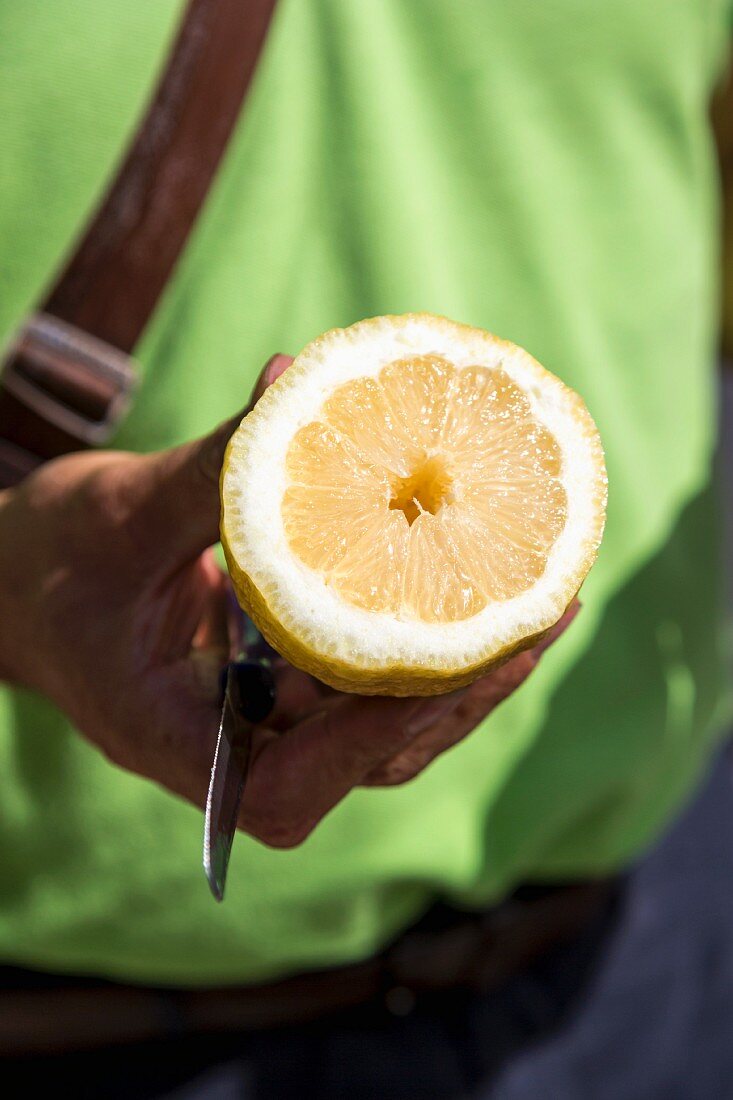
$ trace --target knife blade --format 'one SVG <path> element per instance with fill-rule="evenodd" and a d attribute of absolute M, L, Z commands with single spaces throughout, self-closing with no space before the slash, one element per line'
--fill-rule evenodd
<path fill-rule="evenodd" d="M 251 756 L 253 726 L 265 719 L 273 708 L 275 700 L 275 684 L 267 659 L 231 661 L 224 670 L 224 691 L 220 724 L 206 803 L 203 852 L 203 865 L 212 894 L 219 901 L 223 900 L 229 861 L 236 828 L 239 807 L 246 782 Z"/>

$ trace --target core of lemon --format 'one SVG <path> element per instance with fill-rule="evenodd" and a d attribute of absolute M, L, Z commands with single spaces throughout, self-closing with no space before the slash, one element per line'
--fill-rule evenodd
<path fill-rule="evenodd" d="M 222 540 L 239 600 L 271 643 L 292 662 L 342 690 L 396 694 L 431 694 L 463 685 L 540 637 L 560 616 L 577 591 L 595 557 L 604 522 L 606 479 L 599 436 L 582 400 L 521 349 L 479 330 L 425 314 L 375 319 L 325 334 L 306 348 L 245 419 L 230 443 L 222 478 Z"/>

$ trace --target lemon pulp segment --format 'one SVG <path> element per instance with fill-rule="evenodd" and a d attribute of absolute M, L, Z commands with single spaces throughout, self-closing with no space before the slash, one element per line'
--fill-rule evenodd
<path fill-rule="evenodd" d="M 508 600 L 533 586 L 545 569 L 548 557 L 567 520 L 567 496 L 561 478 L 561 452 L 555 437 L 533 416 L 529 398 L 500 367 L 469 366 L 458 369 L 444 355 L 424 354 L 393 360 L 374 377 L 361 377 L 338 386 L 324 403 L 316 419 L 298 429 L 289 444 L 286 459 L 287 487 L 280 507 L 289 548 L 302 563 L 319 573 L 343 600 L 359 608 L 407 620 L 446 623 L 468 619 L 492 602 Z"/>

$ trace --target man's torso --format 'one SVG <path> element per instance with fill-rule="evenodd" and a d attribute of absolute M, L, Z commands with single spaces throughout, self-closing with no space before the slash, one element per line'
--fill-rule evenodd
<path fill-rule="evenodd" d="M 401 4 L 391 0 L 281 0 L 258 77 L 201 219 L 137 353 L 143 367 L 142 393 L 116 444 L 138 450 L 164 446 L 200 433 L 242 405 L 261 363 L 275 350 L 294 352 L 319 331 L 369 315 L 427 309 L 490 329 L 525 346 L 586 399 L 607 447 L 610 489 L 608 532 L 577 623 L 529 684 L 475 735 L 402 790 L 356 792 L 295 852 L 270 852 L 244 836 L 236 842 L 226 907 L 212 907 L 198 863 L 202 815 L 152 785 L 114 770 L 43 701 L 6 689 L 0 696 L 0 833 L 7 860 L 0 893 L 0 953 L 17 962 L 180 983 L 247 980 L 366 954 L 441 892 L 467 904 L 493 898 L 523 879 L 588 874 L 617 866 L 647 841 L 690 787 L 708 750 L 720 696 L 714 508 L 708 486 L 714 426 L 712 359 L 716 286 L 713 159 L 705 124 L 707 95 L 725 42 L 724 3 L 618 1 L 589 8 L 578 0 Z M 48 282 L 103 190 L 150 92 L 180 7 L 179 3 L 19 5 L 0 3 L 3 96 L 0 184 L 0 335 L 6 339 Z"/>

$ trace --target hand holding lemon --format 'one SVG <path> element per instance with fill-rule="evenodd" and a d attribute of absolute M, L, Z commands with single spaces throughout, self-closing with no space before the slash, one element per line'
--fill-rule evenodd
<path fill-rule="evenodd" d="M 297 845 L 354 786 L 404 783 L 468 733 L 530 674 L 542 652 L 567 627 L 578 605 L 571 602 L 595 554 L 602 527 L 605 484 L 599 438 L 581 402 L 518 349 L 444 321 L 422 317 L 414 321 L 382 320 L 325 336 L 297 359 L 276 355 L 266 367 L 253 396 L 264 396 L 233 436 L 225 468 L 223 531 L 238 594 L 284 657 L 275 664 L 279 703 L 266 728 L 256 729 L 252 763 L 238 826 L 273 847 Z M 108 451 L 73 455 L 44 465 L 16 489 L 0 494 L 0 570 L 13 581 L 0 592 L 3 620 L 15 624 L 0 652 L 0 676 L 46 694 L 112 760 L 203 807 L 219 715 L 218 668 L 227 653 L 227 581 L 207 549 L 216 541 L 219 518 L 218 478 L 234 422 L 202 439 L 150 456 Z"/>

